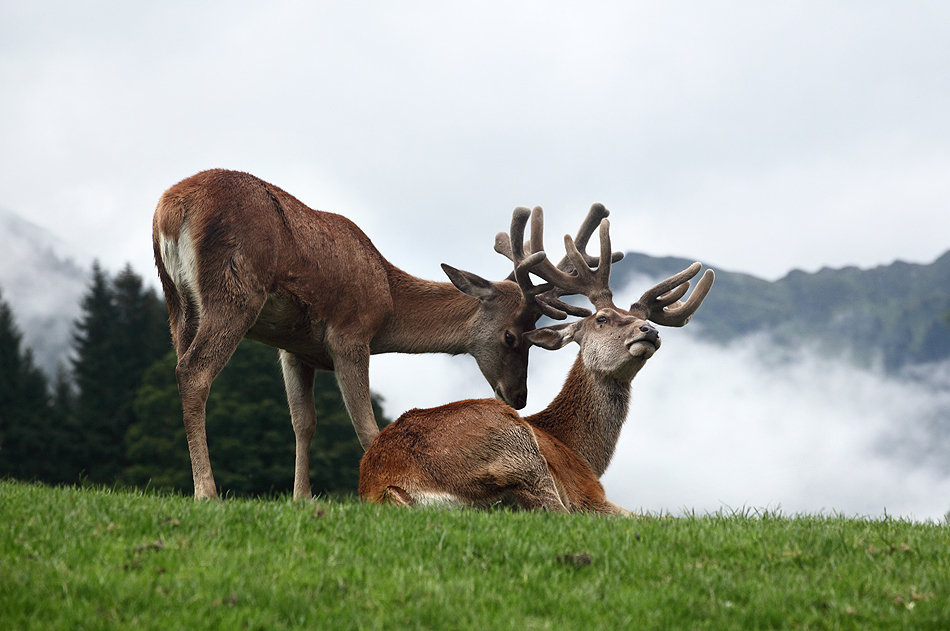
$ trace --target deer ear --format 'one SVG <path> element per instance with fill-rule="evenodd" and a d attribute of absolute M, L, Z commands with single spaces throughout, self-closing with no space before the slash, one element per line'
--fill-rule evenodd
<path fill-rule="evenodd" d="M 443 263 L 441 267 L 455 287 L 466 294 L 482 300 L 489 298 L 495 295 L 495 288 L 491 282 L 473 273 L 457 269 L 453 267 Z"/>
<path fill-rule="evenodd" d="M 532 330 L 524 333 L 524 338 L 531 344 L 549 350 L 557 350 L 561 348 L 572 341 L 577 327 L 577 322 L 571 322 Z"/>

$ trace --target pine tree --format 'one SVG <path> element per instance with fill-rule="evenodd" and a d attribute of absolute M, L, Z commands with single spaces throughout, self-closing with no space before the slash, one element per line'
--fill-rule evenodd
<path fill-rule="evenodd" d="M 71 375 L 63 364 L 58 364 L 57 373 L 52 386 L 51 399 L 52 417 L 58 425 L 60 441 L 57 452 L 60 456 L 59 473 L 54 481 L 72 483 L 77 481 L 75 476 L 77 468 L 69 458 L 75 438 L 75 414 L 76 398 Z"/>
<path fill-rule="evenodd" d="M 58 481 L 56 469 L 58 462 L 55 439 L 60 429 L 52 415 L 46 380 L 42 372 L 34 364 L 31 351 L 21 347 L 22 336 L 16 325 L 12 311 L 0 294 L 0 475 L 8 475 L 22 479 L 33 479 L 47 481 Z"/>
<path fill-rule="evenodd" d="M 75 324 L 73 374 L 77 392 L 73 428 L 75 435 L 71 457 L 77 478 L 81 473 L 91 482 L 109 483 L 121 468 L 123 428 L 116 422 L 115 415 L 122 402 L 116 384 L 122 381 L 121 369 L 116 360 L 118 349 L 115 334 L 118 312 L 108 277 L 99 264 L 94 262 L 90 286 L 81 303 L 82 314 Z"/>
<path fill-rule="evenodd" d="M 136 420 L 133 405 L 135 397 L 147 369 L 170 350 L 170 338 L 166 322 L 165 307 L 153 291 L 144 289 L 142 278 L 135 274 L 130 265 L 126 265 L 112 283 L 113 293 L 117 314 L 117 320 L 114 330 L 114 343 L 116 347 L 115 364 L 120 373 L 119 380 L 112 384 L 120 399 L 120 405 L 115 411 L 115 420 L 122 432 L 123 441 L 128 429 Z M 125 450 L 124 444 L 122 448 L 123 458 Z"/>
<path fill-rule="evenodd" d="M 126 376 L 130 402 L 134 395 L 146 370 L 156 361 L 166 354 L 171 348 L 167 322 L 167 311 L 164 303 L 153 290 L 146 290 L 143 285 L 143 279 L 134 272 L 131 266 L 127 264 L 112 283 L 115 305 L 117 310 L 116 335 L 116 342 L 123 352 L 118 359 Z"/>
<path fill-rule="evenodd" d="M 182 418 L 182 411 L 175 374 L 176 356 L 173 351 L 147 369 L 134 403 L 136 422 L 129 427 L 125 439 L 127 465 L 122 475 L 122 482 L 142 487 L 188 492 L 192 484 L 191 466 Z"/>
<path fill-rule="evenodd" d="M 113 483 L 124 468 L 125 438 L 128 429 L 135 421 L 133 402 L 146 369 L 165 353 L 170 345 L 163 304 L 154 291 L 144 289 L 142 280 L 128 264 L 112 282 L 96 261 L 93 266 L 92 282 L 82 302 L 82 314 L 75 326 L 73 371 L 77 393 L 72 411 L 73 427 L 76 434 L 74 460 L 77 471 L 83 471 L 90 482 Z"/>
<path fill-rule="evenodd" d="M 226 494 L 255 495 L 291 491 L 293 480 L 294 438 L 275 349 L 245 339 L 214 383 L 207 406 L 207 429 L 209 448 L 219 491 Z M 181 405 L 175 377 L 176 354 L 172 351 L 148 370 L 135 402 L 136 423 L 129 428 L 127 459 L 129 463 L 122 480 L 131 484 L 176 490 L 186 493 L 192 492 L 191 468 L 184 429 L 181 418 Z M 360 458 L 363 452 L 344 407 L 333 373 L 317 373 L 315 396 L 318 425 L 311 450 L 311 479 L 315 493 L 354 493 L 357 487 Z M 374 397 L 377 419 L 384 420 Z"/>

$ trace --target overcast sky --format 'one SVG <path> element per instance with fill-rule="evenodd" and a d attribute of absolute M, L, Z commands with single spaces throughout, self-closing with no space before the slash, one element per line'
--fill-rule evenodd
<path fill-rule="evenodd" d="M 357 222 L 392 262 L 424 278 L 441 279 L 440 261 L 496 279 L 508 275 L 509 263 L 491 250 L 495 232 L 506 229 L 515 205 L 544 205 L 549 249 L 597 200 L 610 207 L 614 248 L 693 258 L 718 268 L 778 278 L 794 268 L 873 266 L 900 260 L 928 263 L 950 248 L 950 3 L 946 2 L 300 2 L 64 2 L 0 0 L 0 205 L 55 233 L 81 263 L 97 257 L 113 272 L 127 261 L 154 284 L 150 239 L 152 211 L 162 190 L 198 171 L 215 166 L 245 170 L 276 184 L 315 208 L 343 213 Z M 942 517 L 950 484 L 945 468 L 893 454 L 891 431 L 909 424 L 904 402 L 917 402 L 911 425 L 947 408 L 947 390 L 926 391 L 816 357 L 780 368 L 763 364 L 768 348 L 714 349 L 690 340 L 688 332 L 664 331 L 664 349 L 635 384 L 635 406 L 606 482 L 609 495 L 627 507 L 661 510 L 778 506 L 791 510 Z M 387 397 L 386 414 L 489 392 L 470 358 L 382 355 L 371 362 L 371 386 Z M 546 357 L 532 356 L 528 413 L 542 408 L 557 390 L 575 353 L 568 349 Z M 621 305 L 644 288 L 617 288 Z M 15 265 L 10 252 L 0 252 L 0 266 Z"/>
<path fill-rule="evenodd" d="M 0 205 L 56 232 L 81 255 L 98 257 L 112 270 L 128 261 L 153 280 L 149 238 L 153 207 L 163 189 L 202 168 L 224 167 L 250 171 L 284 188 L 312 207 L 340 212 L 356 220 L 390 260 L 417 275 L 439 279 L 443 261 L 496 278 L 507 272 L 507 262 L 491 251 L 494 233 L 506 228 L 514 205 L 544 205 L 551 237 L 573 230 L 589 204 L 602 200 L 611 210 L 617 248 L 695 258 L 721 268 L 778 278 L 793 268 L 931 261 L 950 246 L 950 4 L 943 2 L 479 2 L 321 3 L 65 2 L 0 0 Z"/>

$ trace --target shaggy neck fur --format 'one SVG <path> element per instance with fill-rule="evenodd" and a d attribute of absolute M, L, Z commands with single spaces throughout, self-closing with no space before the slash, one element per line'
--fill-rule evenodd
<path fill-rule="evenodd" d="M 629 379 L 620 379 L 607 375 L 590 373 L 585 367 L 579 354 L 561 391 L 546 409 L 524 420 L 557 438 L 585 458 L 598 478 L 604 473 L 613 455 L 621 428 L 626 418 L 629 408 L 632 374 Z"/>

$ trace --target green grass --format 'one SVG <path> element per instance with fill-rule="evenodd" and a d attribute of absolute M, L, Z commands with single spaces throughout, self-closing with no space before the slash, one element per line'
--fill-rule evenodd
<path fill-rule="evenodd" d="M 364 505 L 354 501 L 294 503 L 286 499 L 196 502 L 189 498 L 124 491 L 60 489 L 0 480 L 0 628 L 5 629 L 449 629 L 836 629 L 950 629 L 950 525 L 889 520 L 870 521 L 828 517 L 785 517 L 773 514 L 718 515 L 671 519 L 624 519 L 579 515 L 458 510 L 412 510 Z"/>

